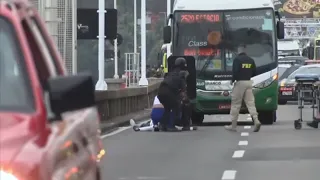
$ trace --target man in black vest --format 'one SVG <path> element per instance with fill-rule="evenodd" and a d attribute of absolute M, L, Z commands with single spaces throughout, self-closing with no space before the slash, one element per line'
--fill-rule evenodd
<path fill-rule="evenodd" d="M 231 84 L 235 85 L 234 86 L 232 91 L 231 108 L 230 113 L 232 122 L 230 126 L 225 126 L 226 130 L 236 131 L 237 123 L 238 118 L 240 109 L 243 101 L 244 101 L 253 120 L 255 125 L 254 132 L 259 132 L 261 124 L 259 120 L 258 121 L 258 116 L 255 105 L 255 99 L 253 94 L 252 85 L 253 81 L 250 79 L 256 75 L 256 66 L 254 60 L 245 53 L 246 45 L 242 45 L 238 47 L 238 52 L 239 52 L 238 56 L 234 59 L 233 64 L 233 71 L 232 69 L 233 74 Z"/>
<path fill-rule="evenodd" d="M 174 125 L 180 120 L 180 116 L 181 98 L 180 93 L 186 91 L 186 81 L 185 77 L 182 77 L 180 72 L 186 69 L 187 64 L 185 58 L 180 57 L 175 60 L 174 66 L 172 71 L 167 74 L 163 81 L 160 85 L 158 93 L 158 98 L 161 103 L 164 107 L 165 111 L 161 120 L 160 125 L 160 130 L 165 131 L 178 131 L 178 130 Z M 172 127 L 167 127 L 169 122 L 171 112 L 174 115 L 173 120 Z"/>

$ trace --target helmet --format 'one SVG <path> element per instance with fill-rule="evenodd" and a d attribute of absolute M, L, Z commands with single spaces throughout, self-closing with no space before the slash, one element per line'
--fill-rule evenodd
<path fill-rule="evenodd" d="M 185 68 L 187 65 L 185 58 L 181 57 L 180 57 L 176 59 L 175 62 L 175 67 Z"/>

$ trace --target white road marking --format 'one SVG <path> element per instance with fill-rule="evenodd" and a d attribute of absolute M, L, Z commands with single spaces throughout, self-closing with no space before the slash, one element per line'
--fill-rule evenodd
<path fill-rule="evenodd" d="M 249 117 L 251 117 L 251 115 L 249 114 L 246 115 Z"/>
<path fill-rule="evenodd" d="M 242 131 L 241 136 L 249 136 L 249 133 L 247 132 L 243 132 Z"/>
<path fill-rule="evenodd" d="M 238 145 L 241 146 L 247 146 L 248 145 L 248 141 L 239 141 Z"/>
<path fill-rule="evenodd" d="M 251 126 L 244 126 L 244 129 L 251 129 Z"/>
<path fill-rule="evenodd" d="M 252 118 L 250 117 L 247 118 L 248 121 L 252 121 Z"/>
<path fill-rule="evenodd" d="M 233 158 L 242 158 L 245 152 L 244 150 L 238 150 L 236 151 L 235 151 L 232 157 Z"/>
<path fill-rule="evenodd" d="M 236 176 L 237 171 L 233 170 L 228 170 L 224 171 L 224 172 L 222 176 L 222 180 L 234 180 Z"/>
<path fill-rule="evenodd" d="M 168 178 L 162 177 L 137 177 L 138 180 L 164 180 Z"/>
<path fill-rule="evenodd" d="M 132 127 L 130 126 L 128 127 L 120 127 L 116 130 L 112 132 L 101 136 L 102 139 L 115 135 L 128 129 Z"/>
<path fill-rule="evenodd" d="M 132 128 L 132 126 L 127 126 L 129 127 L 120 127 L 116 130 L 107 134 L 100 136 L 103 140 L 104 138 L 112 136 L 122 132 L 128 129 Z M 147 120 L 142 122 L 141 122 L 136 125 L 140 124 L 145 123 L 151 120 Z"/>

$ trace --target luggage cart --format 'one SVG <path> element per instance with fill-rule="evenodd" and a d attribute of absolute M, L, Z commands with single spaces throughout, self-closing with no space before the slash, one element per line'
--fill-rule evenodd
<path fill-rule="evenodd" d="M 294 128 L 298 130 L 302 128 L 303 116 L 303 111 L 305 99 L 305 94 L 307 93 L 311 93 L 312 101 L 312 107 L 311 105 L 312 111 L 312 115 L 314 121 L 316 118 L 315 112 L 316 108 L 318 111 L 319 103 L 319 79 L 319 75 L 297 75 L 295 78 L 296 84 L 297 82 L 296 88 L 298 99 L 299 119 L 294 121 Z"/>

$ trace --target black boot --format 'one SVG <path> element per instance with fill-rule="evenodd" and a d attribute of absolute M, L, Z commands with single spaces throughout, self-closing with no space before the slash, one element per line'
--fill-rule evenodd
<path fill-rule="evenodd" d="M 319 121 L 315 121 L 315 120 L 311 122 L 308 122 L 307 124 L 308 126 L 313 128 L 317 129 L 319 124 Z"/>
<path fill-rule="evenodd" d="M 175 127 L 171 127 L 166 129 L 168 130 L 166 131 L 171 132 L 179 132 L 180 130 Z"/>

